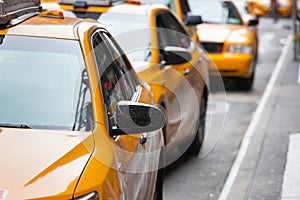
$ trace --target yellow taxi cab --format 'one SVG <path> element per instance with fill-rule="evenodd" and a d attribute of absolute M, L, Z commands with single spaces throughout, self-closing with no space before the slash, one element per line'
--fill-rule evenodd
<path fill-rule="evenodd" d="M 249 12 L 259 17 L 261 16 L 265 16 L 271 13 L 271 7 L 270 0 L 247 0 L 247 6 L 249 10 Z M 277 11 L 279 16 L 286 17 L 291 17 L 293 9 L 293 0 L 277 0 L 278 4 L 278 6 Z"/>
<path fill-rule="evenodd" d="M 201 42 L 198 36 L 196 29 L 196 25 L 201 24 L 202 22 L 201 16 L 193 15 L 191 13 L 190 4 L 189 6 L 188 0 L 169 0 L 167 1 L 163 1 L 165 5 L 167 5 L 177 16 L 180 21 L 182 21 L 185 26 L 187 31 L 193 40 L 200 43 Z"/>
<path fill-rule="evenodd" d="M 248 26 L 250 31 L 253 32 L 255 38 L 257 42 L 257 46 L 259 43 L 259 39 L 258 35 L 259 29 L 258 31 L 259 18 L 255 15 L 254 14 L 249 12 L 249 10 L 247 6 L 246 0 L 232 0 L 233 4 L 234 3 L 241 14 L 243 19 L 244 23 L 248 25 L 249 23 L 249 22 L 253 24 L 257 24 L 258 25 Z M 258 47 L 257 50 L 258 52 Z"/>
<path fill-rule="evenodd" d="M 197 26 L 199 37 L 201 39 L 201 43 L 208 53 L 210 57 L 217 66 L 210 69 L 210 76 L 219 76 L 232 78 L 239 84 L 235 84 L 242 89 L 248 90 L 251 89 L 253 83 L 257 58 L 257 53 L 258 45 L 253 31 L 249 30 L 249 27 L 257 25 L 258 21 L 256 20 L 249 20 L 247 25 L 243 20 L 241 15 L 234 4 L 229 0 L 189 0 L 192 12 L 202 17 L 203 23 Z"/>
<path fill-rule="evenodd" d="M 140 78 L 149 84 L 153 92 L 156 104 L 160 105 L 165 109 L 167 121 L 164 131 L 166 150 L 167 164 L 171 163 L 184 153 L 186 150 L 193 155 L 198 155 L 204 138 L 205 128 L 205 122 L 208 92 L 209 75 L 208 70 L 209 68 L 206 56 L 199 47 L 191 39 L 183 26 L 173 14 L 169 8 L 160 4 L 147 4 L 137 1 L 131 2 L 113 3 L 110 5 L 95 5 L 95 2 L 88 0 L 79 2 L 72 0 L 59 0 L 59 5 L 66 15 L 71 16 L 85 18 L 94 18 L 106 25 L 110 31 L 123 48 L 131 61 Z"/>
<path fill-rule="evenodd" d="M 162 154 L 163 140 L 162 130 L 165 120 L 164 112 L 154 105 L 154 100 L 149 86 L 138 78 L 126 56 L 104 26 L 92 19 L 66 18 L 59 12 L 43 12 L 38 0 L 23 0 L 21 5 L 19 1 L 8 0 L 0 2 L 0 80 L 0 111 L 0 200 L 33 199 L 65 199 L 88 200 L 111 199 L 155 199 L 162 192 L 160 188 L 159 166 Z"/>

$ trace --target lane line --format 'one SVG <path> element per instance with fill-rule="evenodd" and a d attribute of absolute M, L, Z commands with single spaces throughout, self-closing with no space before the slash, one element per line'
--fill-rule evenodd
<path fill-rule="evenodd" d="M 230 172 L 224 185 L 221 193 L 218 199 L 219 200 L 226 200 L 228 196 L 236 178 L 239 170 L 247 152 L 251 139 L 260 120 L 262 114 L 270 97 L 272 91 L 280 73 L 283 66 L 284 60 L 288 54 L 288 50 L 291 44 L 292 40 L 292 35 L 289 35 L 286 40 L 286 42 L 284 46 L 280 56 L 277 62 L 274 70 L 258 106 L 254 113 L 247 130 L 243 138 L 243 140 L 236 158 L 234 162 Z"/>

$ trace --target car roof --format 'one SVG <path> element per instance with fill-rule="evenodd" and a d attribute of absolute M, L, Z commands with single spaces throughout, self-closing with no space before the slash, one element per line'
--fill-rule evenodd
<path fill-rule="evenodd" d="M 74 4 L 54 3 L 49 3 L 44 1 L 42 4 L 43 7 L 47 9 L 51 9 L 53 8 L 71 11 L 76 12 L 92 12 L 99 13 L 106 12 L 122 14 L 138 15 L 143 16 L 149 15 L 150 12 L 155 9 L 165 9 L 169 10 L 169 8 L 168 7 L 161 4 L 136 3 L 128 2 L 123 2 L 116 4 L 108 6 L 94 5 L 92 5 L 87 8 L 74 8 Z"/>
<path fill-rule="evenodd" d="M 127 3 L 124 3 L 116 5 L 110 7 L 108 10 L 108 12 L 112 13 L 116 13 L 140 15 L 148 15 L 151 10 L 158 9 L 168 9 L 166 6 L 158 4 L 139 4 Z"/>
<path fill-rule="evenodd" d="M 41 37 L 57 38 L 74 40 L 77 39 L 74 31 L 76 26 L 81 22 L 87 22 L 92 20 L 86 20 L 75 18 L 56 18 L 52 16 L 45 16 L 37 15 L 26 20 L 18 24 L 8 28 L 4 28 L 0 29 L 0 35 L 13 35 Z M 94 19 L 93 22 L 97 22 Z"/>

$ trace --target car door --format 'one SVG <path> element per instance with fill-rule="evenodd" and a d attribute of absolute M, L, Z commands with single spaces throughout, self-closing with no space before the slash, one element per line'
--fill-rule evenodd
<path fill-rule="evenodd" d="M 162 52 L 166 47 L 170 46 L 183 48 L 189 51 L 192 56 L 192 61 L 181 64 L 166 66 L 172 68 L 172 75 L 167 78 L 166 84 L 174 93 L 175 97 L 178 101 L 179 105 L 172 105 L 172 111 L 168 111 L 167 137 L 167 144 L 173 140 L 175 145 L 181 144 L 192 138 L 195 132 L 195 127 L 198 115 L 197 110 L 199 107 L 199 90 L 202 88 L 195 87 L 199 82 L 196 77 L 194 65 L 198 65 L 198 55 L 195 54 L 195 44 L 191 40 L 182 26 L 174 16 L 169 12 L 165 11 L 161 11 L 156 14 L 156 25 L 159 51 Z M 163 56 L 160 55 L 161 63 L 163 63 Z M 177 126 L 172 125 L 176 122 Z M 175 109 L 178 112 L 174 112 Z M 174 107 L 179 106 L 179 108 Z"/>
<path fill-rule="evenodd" d="M 120 183 L 123 193 L 124 199 L 146 199 L 144 198 L 154 191 L 150 189 L 146 190 L 145 187 L 153 185 L 153 178 L 156 174 L 156 171 L 152 168 L 157 169 L 159 158 L 159 150 L 154 156 L 150 156 L 146 153 L 152 153 L 160 149 L 160 143 L 158 134 L 153 135 L 149 135 L 149 133 L 143 133 L 135 135 L 131 135 L 130 133 L 122 135 L 114 135 L 113 132 L 117 126 L 116 121 L 116 106 L 118 102 L 123 100 L 139 102 L 140 101 L 151 104 L 153 100 L 150 91 L 144 91 L 145 89 L 140 83 L 136 75 L 126 57 L 120 50 L 118 46 L 107 32 L 99 30 L 92 35 L 92 45 L 95 59 L 97 66 L 98 74 L 102 89 L 103 97 L 107 112 L 107 123 L 110 128 L 110 133 L 118 169 Z"/>

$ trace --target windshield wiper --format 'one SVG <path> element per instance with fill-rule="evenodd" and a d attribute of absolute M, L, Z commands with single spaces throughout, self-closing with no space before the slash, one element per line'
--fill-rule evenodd
<path fill-rule="evenodd" d="M 29 125 L 25 124 L 21 124 L 7 123 L 0 123 L 0 127 L 14 128 L 18 128 L 31 129 L 31 127 Z"/>

